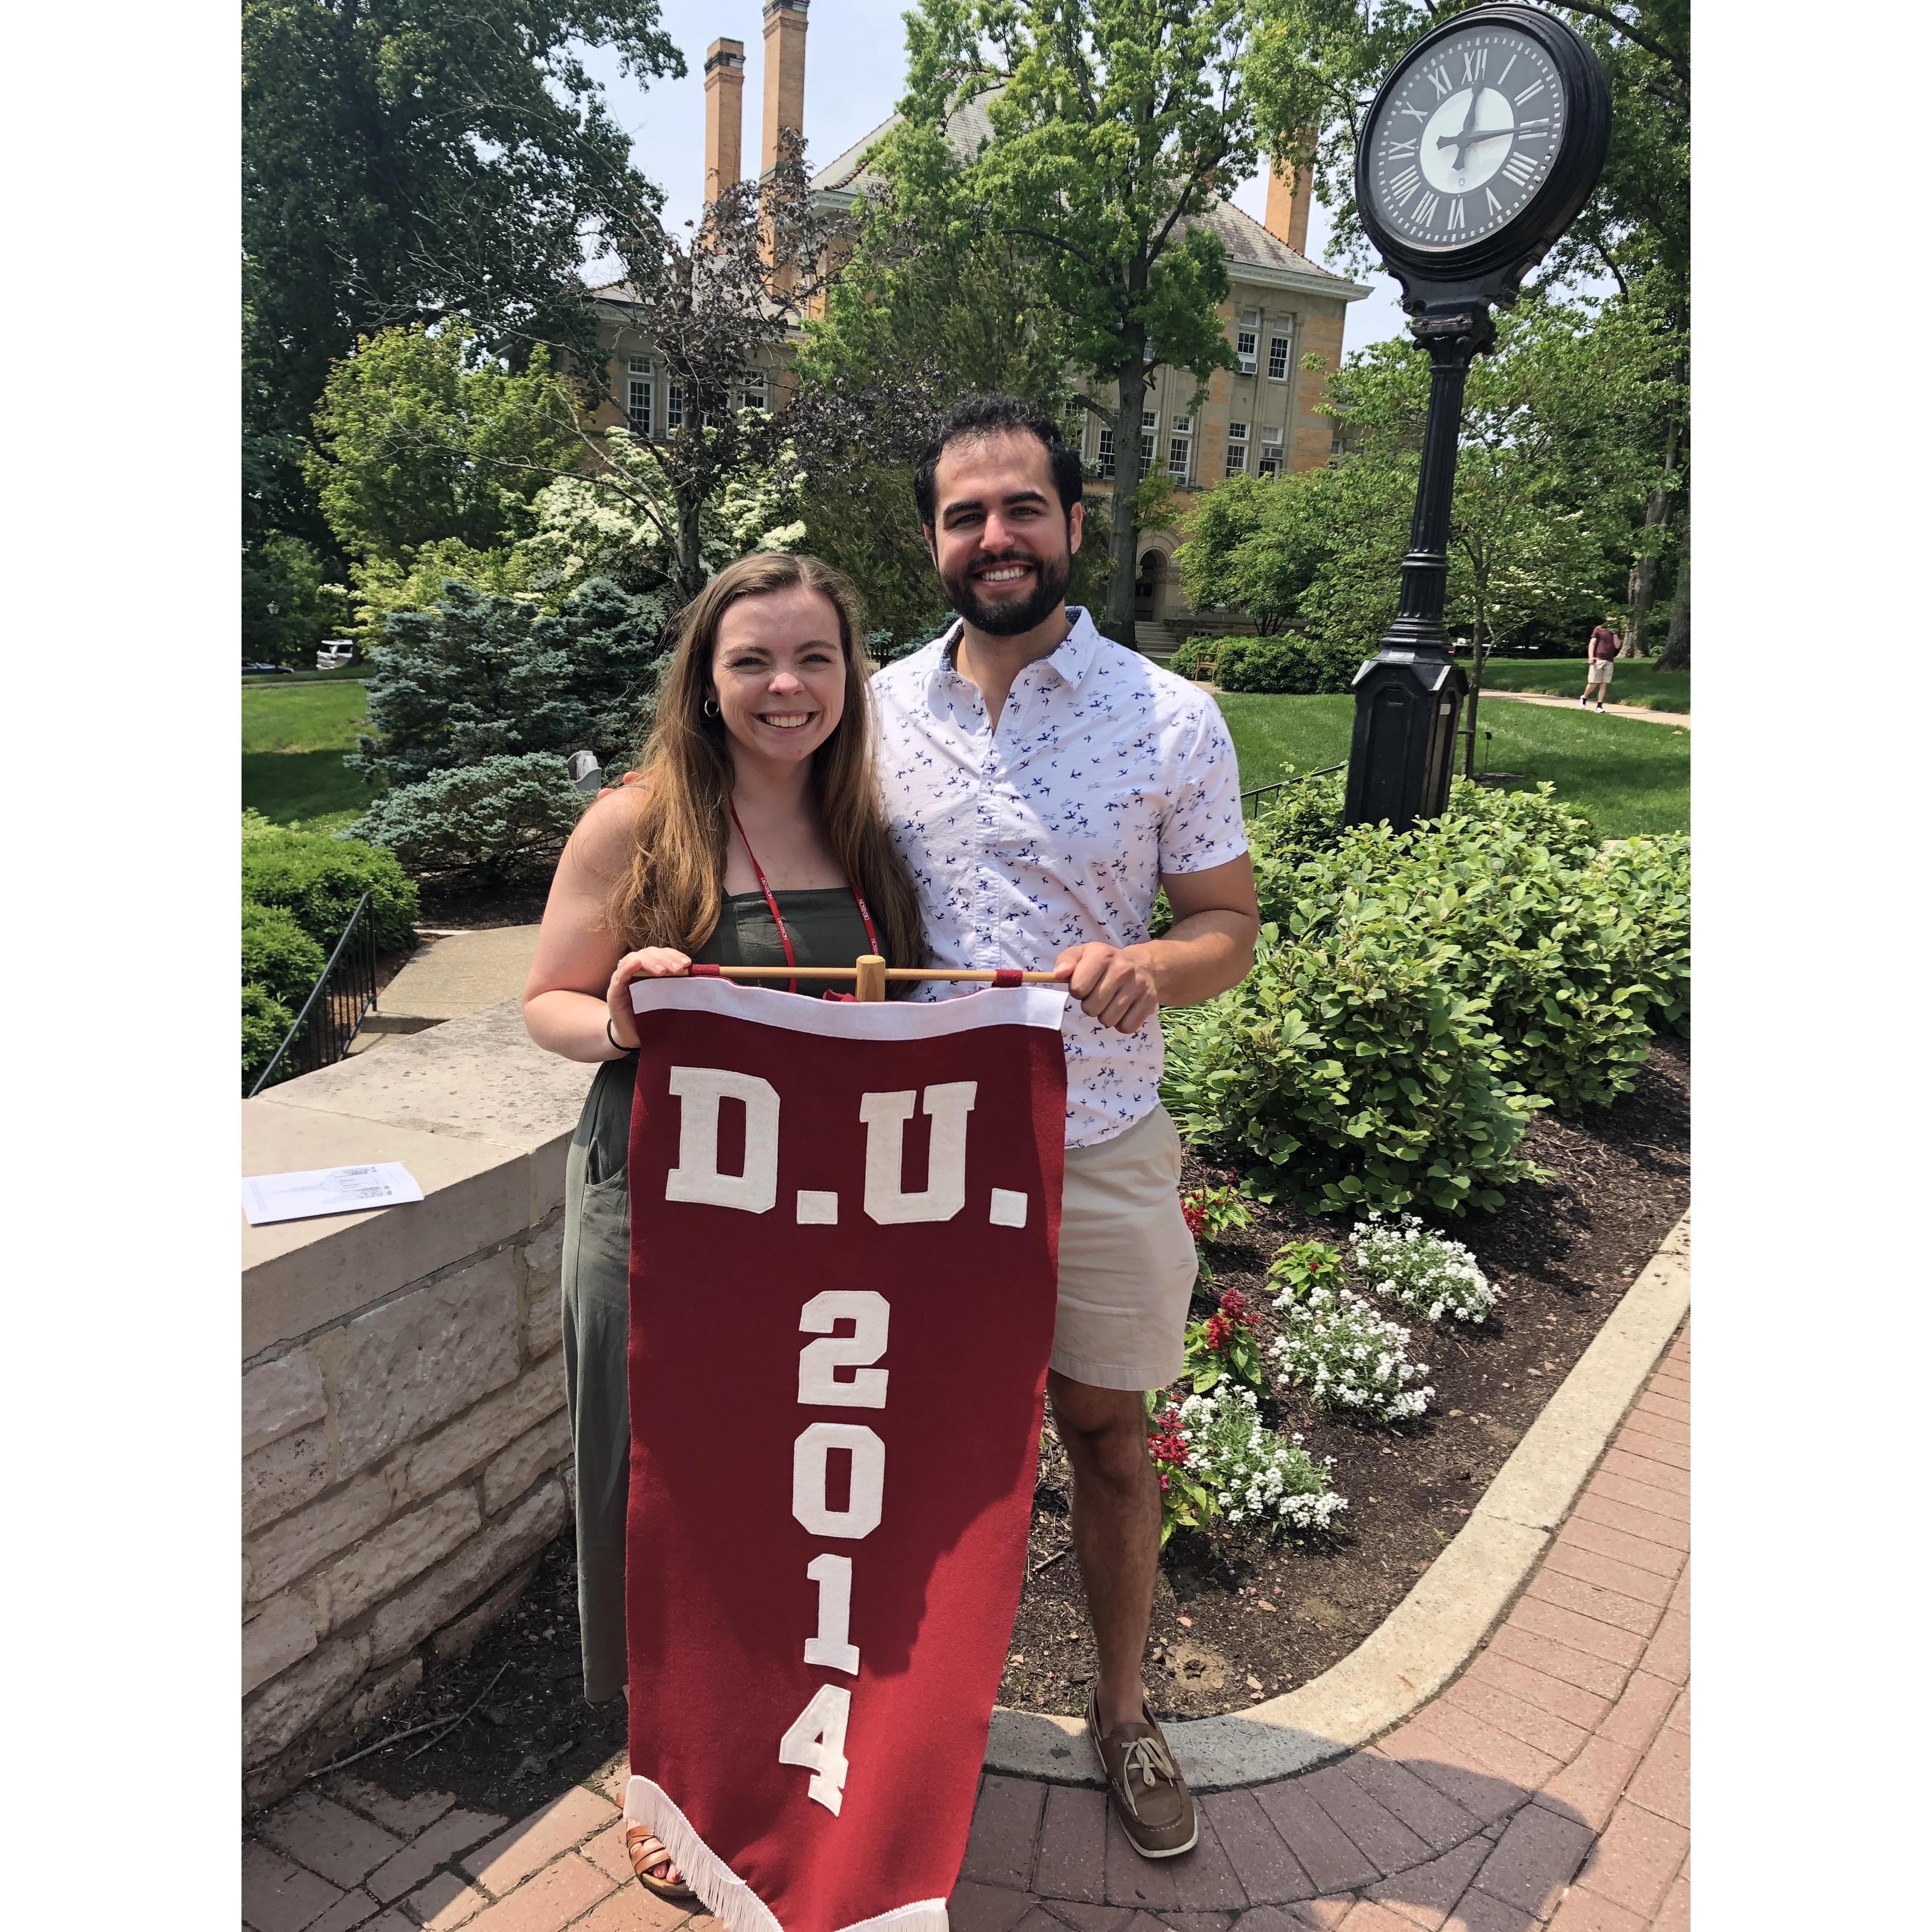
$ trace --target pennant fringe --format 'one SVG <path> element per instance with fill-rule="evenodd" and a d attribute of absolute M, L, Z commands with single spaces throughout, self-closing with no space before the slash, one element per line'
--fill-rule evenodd
<path fill-rule="evenodd" d="M 686 1881 L 728 1932 L 784 1932 L 773 1913 L 704 1842 L 676 1802 L 652 1780 L 633 1774 L 627 1785 L 623 1815 L 626 1824 L 642 1824 L 662 1841 Z M 913 1903 L 844 1928 L 838 1932 L 949 1932 L 946 1900 L 935 1899 Z"/>

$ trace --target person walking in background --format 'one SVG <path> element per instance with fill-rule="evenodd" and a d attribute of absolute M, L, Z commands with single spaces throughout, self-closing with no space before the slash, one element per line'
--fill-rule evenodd
<path fill-rule="evenodd" d="M 1604 698 L 1613 677 L 1614 661 L 1621 649 L 1621 639 L 1612 623 L 1613 614 L 1607 614 L 1592 632 L 1588 648 L 1588 662 L 1585 691 L 1579 700 L 1580 706 L 1588 706 L 1594 691 L 1596 709 L 1600 712 L 1604 710 Z"/>

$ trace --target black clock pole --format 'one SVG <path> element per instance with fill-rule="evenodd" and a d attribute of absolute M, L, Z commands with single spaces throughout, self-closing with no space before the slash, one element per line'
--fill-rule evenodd
<path fill-rule="evenodd" d="M 1400 832 L 1447 810 L 1459 714 L 1469 682 L 1449 655 L 1443 628 L 1450 519 L 1465 389 L 1472 360 L 1494 343 L 1493 303 L 1514 304 L 1525 274 L 1540 261 L 1586 202 L 1601 172 L 1610 131 L 1608 84 L 1593 54 L 1573 30 L 1539 7 L 1499 0 L 1453 14 L 1413 44 L 1377 90 L 1356 148 L 1354 199 L 1366 230 L 1401 288 L 1413 335 L 1432 358 L 1431 390 L 1409 548 L 1402 564 L 1398 613 L 1376 656 L 1353 680 L 1356 706 L 1346 794 L 1345 824 L 1386 822 Z"/>
<path fill-rule="evenodd" d="M 1448 571 L 1447 545 L 1464 393 L 1471 360 L 1494 341 L 1494 325 L 1486 302 L 1473 300 L 1430 304 L 1411 323 L 1411 332 L 1432 356 L 1431 389 L 1408 552 L 1403 560 L 1399 610 L 1376 658 L 1364 665 L 1354 682 L 1356 706 L 1343 816 L 1346 824 L 1388 820 L 1399 832 L 1447 809 L 1458 717 L 1468 679 L 1449 656 L 1442 622 Z"/>

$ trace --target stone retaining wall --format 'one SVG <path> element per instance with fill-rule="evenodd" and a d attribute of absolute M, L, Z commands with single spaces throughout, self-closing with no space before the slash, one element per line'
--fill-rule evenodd
<path fill-rule="evenodd" d="M 560 1061 L 531 1045 L 511 1000 L 285 1084 L 244 1105 L 244 1172 L 266 1173 L 374 1160 L 400 1160 L 424 1188 L 423 1203 L 245 1231 L 243 1281 L 243 1755 L 246 1802 L 272 1801 L 332 1756 L 420 1681 L 426 1658 L 466 1649 L 513 1600 L 572 1507 L 558 1294 L 564 1153 L 594 1069 Z"/>

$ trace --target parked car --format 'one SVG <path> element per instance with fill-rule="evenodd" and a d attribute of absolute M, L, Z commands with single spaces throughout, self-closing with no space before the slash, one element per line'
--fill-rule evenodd
<path fill-rule="evenodd" d="M 347 664 L 354 657 L 353 644 L 349 640 L 326 640 L 316 653 L 316 664 L 318 670 L 326 670 Z"/>
<path fill-rule="evenodd" d="M 242 675 L 282 674 L 292 674 L 292 667 L 274 662 L 244 661 L 241 668 Z"/>

